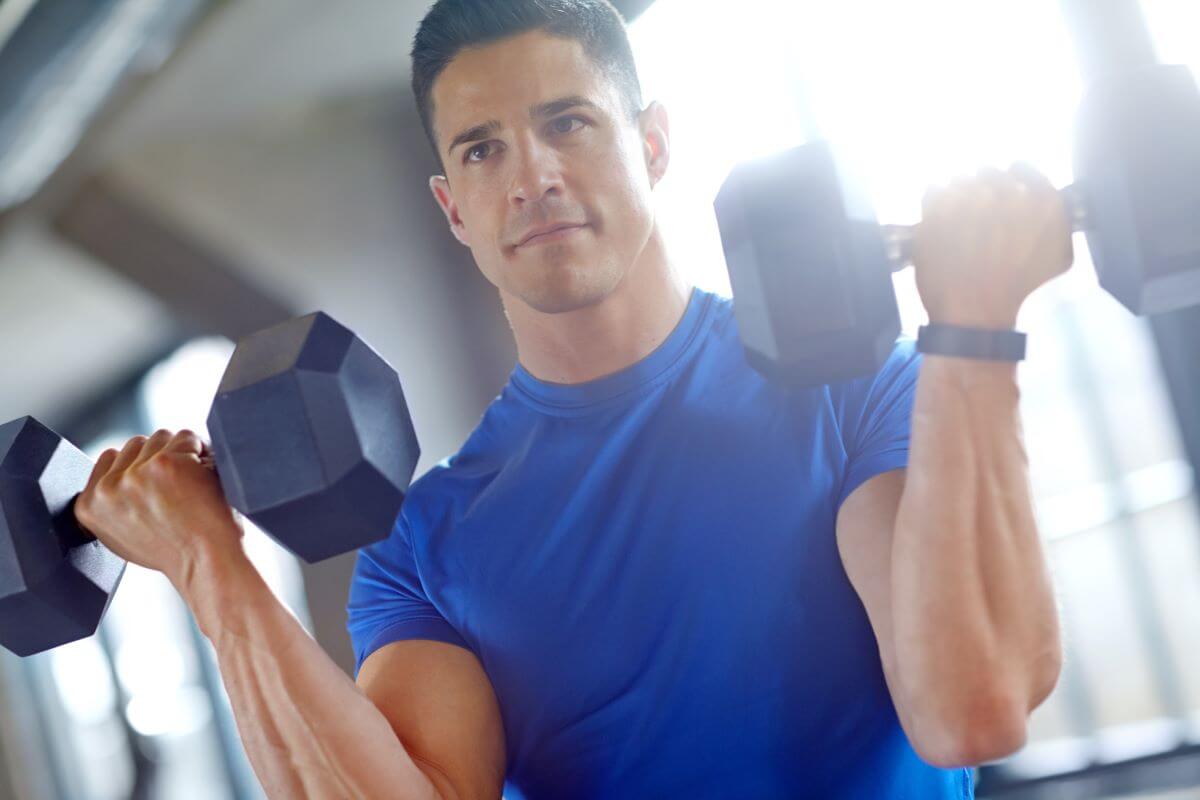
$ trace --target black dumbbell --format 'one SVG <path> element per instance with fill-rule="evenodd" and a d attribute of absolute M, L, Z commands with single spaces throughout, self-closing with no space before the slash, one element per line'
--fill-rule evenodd
<path fill-rule="evenodd" d="M 880 226 L 862 186 L 835 157 L 828 143 L 816 141 L 775 156 L 735 166 L 717 196 L 715 207 L 733 291 L 736 314 L 748 360 L 763 374 L 790 386 L 804 387 L 834 383 L 873 373 L 883 364 L 901 329 L 890 273 L 907 263 L 906 228 Z M 1101 285 L 1134 313 L 1158 313 L 1200 303 L 1200 239 L 1195 222 L 1200 218 L 1200 92 L 1189 70 L 1177 65 L 1153 65 L 1106 77 L 1090 87 L 1081 107 L 1075 158 L 1076 183 L 1064 190 L 1074 229 L 1085 231 Z"/>
<path fill-rule="evenodd" d="M 240 340 L 220 384 L 208 421 L 216 469 L 228 502 L 288 550 L 311 563 L 370 544 L 389 535 L 419 457 L 419 448 L 397 374 L 375 351 L 327 315 L 316 312 Z M 0 426 L 0 644 L 22 657 L 94 634 L 120 580 L 126 564 L 75 523 L 73 501 L 85 486 L 94 465 L 82 452 L 30 416 Z"/>

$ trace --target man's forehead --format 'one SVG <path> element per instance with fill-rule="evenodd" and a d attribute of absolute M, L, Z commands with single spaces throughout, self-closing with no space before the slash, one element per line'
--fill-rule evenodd
<path fill-rule="evenodd" d="M 531 106 L 561 97 L 582 96 L 601 106 L 608 106 L 610 99 L 598 70 L 579 42 L 534 31 L 486 45 L 465 49 L 455 57 L 436 80 L 432 94 L 436 128 L 443 142 L 461 128 L 504 116 L 524 115 Z"/>

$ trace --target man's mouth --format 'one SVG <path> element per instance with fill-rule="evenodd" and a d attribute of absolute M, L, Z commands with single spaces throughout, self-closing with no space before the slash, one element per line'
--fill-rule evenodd
<path fill-rule="evenodd" d="M 516 246 L 521 247 L 541 244 L 560 240 L 573 235 L 583 228 L 583 225 L 558 224 L 527 234 L 525 239 Z"/>

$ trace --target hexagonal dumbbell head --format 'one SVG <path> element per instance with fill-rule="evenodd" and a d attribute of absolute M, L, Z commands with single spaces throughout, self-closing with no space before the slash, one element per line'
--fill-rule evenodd
<path fill-rule="evenodd" d="M 1154 64 L 1130 70 L 1113 71 L 1090 83 L 1079 108 L 1074 161 L 1075 178 L 1085 194 L 1087 241 L 1100 284 L 1134 314 L 1163 313 L 1200 303 L 1200 237 L 1197 233 L 1197 220 L 1200 216 L 1200 87 L 1187 66 Z"/>
<path fill-rule="evenodd" d="M 761 374 L 787 385 L 801 387 L 838 382 L 876 371 L 884 362 L 901 330 L 884 237 L 861 184 L 849 178 L 825 141 L 816 141 L 764 159 L 737 164 L 723 184 L 714 203 L 734 297 L 734 312 L 748 360 Z"/>
<path fill-rule="evenodd" d="M 75 525 L 72 507 L 74 497 L 85 488 L 94 464 L 79 450 L 34 419 L 26 416 L 0 426 L 0 644 L 22 657 L 93 635 L 122 577 L 126 563 Z"/>
<path fill-rule="evenodd" d="M 310 563 L 364 546 L 389 536 L 419 457 L 419 447 L 397 374 L 375 351 L 324 313 L 314 313 L 252 335 L 239 342 L 221 382 L 208 421 L 217 469 L 228 501 L 283 546 Z"/>

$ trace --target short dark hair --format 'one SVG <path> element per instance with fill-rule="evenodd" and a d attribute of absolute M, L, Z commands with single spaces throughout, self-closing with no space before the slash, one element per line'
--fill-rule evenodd
<path fill-rule="evenodd" d="M 642 92 L 623 16 L 608 0 L 437 0 L 424 17 L 414 38 L 412 53 L 412 87 L 423 128 L 444 172 L 444 168 L 434 132 L 432 91 L 435 81 L 462 49 L 487 44 L 532 30 L 542 30 L 551 35 L 579 41 L 590 58 L 612 78 L 631 121 L 635 120 L 642 107 Z"/>

